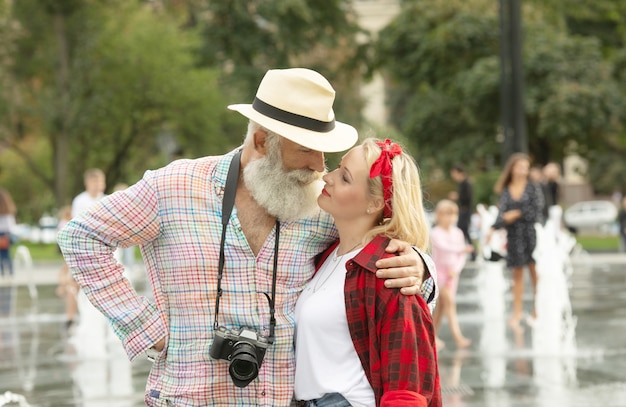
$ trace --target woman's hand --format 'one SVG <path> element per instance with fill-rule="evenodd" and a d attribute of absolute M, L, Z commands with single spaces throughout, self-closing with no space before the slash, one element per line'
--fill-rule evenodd
<path fill-rule="evenodd" d="M 513 209 L 505 212 L 502 215 L 502 219 L 506 222 L 504 223 L 510 224 L 521 218 L 522 214 L 521 210 L 517 209 Z"/>

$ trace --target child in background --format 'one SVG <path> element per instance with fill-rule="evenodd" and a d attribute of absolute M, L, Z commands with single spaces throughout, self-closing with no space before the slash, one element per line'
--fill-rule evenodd
<path fill-rule="evenodd" d="M 65 328 L 69 331 L 76 322 L 78 310 L 77 309 L 77 305 L 78 285 L 72 277 L 67 265 L 64 261 L 59 273 L 58 278 L 58 285 L 55 293 L 64 301 L 66 317 Z M 61 208 L 58 213 L 59 222 L 57 228 L 60 231 L 72 218 L 72 207 L 68 205 Z"/>
<path fill-rule="evenodd" d="M 456 225 L 459 210 L 457 205 L 451 200 L 443 199 L 437 205 L 435 211 L 435 225 L 431 232 L 431 241 L 432 257 L 436 265 L 438 284 L 440 291 L 438 302 L 434 313 L 433 320 L 436 331 L 438 334 L 443 316 L 447 317 L 452 334 L 458 348 L 464 348 L 470 345 L 471 341 L 462 335 L 457 319 L 455 298 L 458 284 L 458 279 L 467 259 L 467 254 L 473 252 L 473 246 L 466 243 L 463 232 Z M 446 345 L 437 335 L 437 346 L 440 350 Z"/>

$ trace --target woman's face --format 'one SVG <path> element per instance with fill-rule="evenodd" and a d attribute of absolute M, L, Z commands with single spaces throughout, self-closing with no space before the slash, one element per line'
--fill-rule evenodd
<path fill-rule="evenodd" d="M 529 174 L 530 164 L 528 160 L 522 159 L 520 159 L 513 165 L 512 170 L 512 174 L 513 178 L 527 178 Z"/>
<path fill-rule="evenodd" d="M 318 199 L 318 203 L 321 209 L 331 214 L 336 219 L 352 219 L 366 215 L 369 202 L 368 186 L 369 172 L 366 161 L 364 152 L 362 146 L 357 146 L 349 151 L 342 159 L 339 167 L 323 176 L 325 185 Z"/>

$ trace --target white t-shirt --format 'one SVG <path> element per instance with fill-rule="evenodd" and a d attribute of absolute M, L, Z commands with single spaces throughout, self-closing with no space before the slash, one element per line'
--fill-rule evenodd
<path fill-rule="evenodd" d="M 95 198 L 90 195 L 85 191 L 84 191 L 75 197 L 72 203 L 72 217 L 75 217 L 81 213 L 86 210 L 92 205 L 101 199 L 105 194 L 101 194 Z"/>
<path fill-rule="evenodd" d="M 299 297 L 295 308 L 296 328 L 296 350 L 295 399 L 300 400 L 310 400 L 319 398 L 327 393 L 340 393 L 355 407 L 375 407 L 375 397 L 352 342 L 349 332 L 344 300 L 344 289 L 346 269 L 344 264 L 361 250 L 361 248 L 334 259 L 336 249 L 329 256 Z"/>

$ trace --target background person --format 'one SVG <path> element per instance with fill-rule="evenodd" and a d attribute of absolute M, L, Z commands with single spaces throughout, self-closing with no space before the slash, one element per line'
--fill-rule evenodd
<path fill-rule="evenodd" d="M 451 176 L 457 184 L 457 197 L 456 201 L 458 205 L 459 209 L 458 221 L 457 226 L 460 228 L 464 235 L 467 243 L 472 244 L 472 240 L 469 231 L 470 224 L 473 211 L 473 187 L 464 169 L 461 165 L 455 165 L 450 172 Z"/>
<path fill-rule="evenodd" d="M 456 309 L 456 295 L 460 274 L 466 264 L 467 254 L 474 251 L 473 246 L 467 243 L 461 230 L 456 226 L 459 210 L 457 205 L 453 201 L 444 199 L 438 202 L 435 209 L 435 225 L 432 229 L 430 237 L 431 245 L 431 254 L 437 270 L 438 287 L 440 292 L 437 304 L 433 317 L 435 329 L 437 333 L 437 347 L 440 351 L 446 345 L 439 337 L 439 331 L 443 317 L 447 318 L 453 338 L 458 348 L 465 348 L 471 344 L 471 340 L 463 336 L 458 321 Z"/>
<path fill-rule="evenodd" d="M 104 172 L 97 168 L 91 168 L 84 172 L 83 178 L 85 190 L 79 194 L 73 199 L 71 209 L 72 207 L 72 217 L 75 217 L 87 209 L 99 200 L 104 197 L 104 193 L 106 188 L 106 178 Z"/>
<path fill-rule="evenodd" d="M 533 183 L 537 190 L 538 208 L 539 208 L 537 222 L 544 225 L 549 216 L 549 209 L 550 205 L 548 204 L 549 196 L 551 192 L 545 179 L 541 168 L 536 166 L 532 166 L 529 171 L 529 181 Z"/>
<path fill-rule="evenodd" d="M 506 263 L 513 273 L 513 314 L 509 322 L 510 327 L 517 329 L 523 316 L 524 268 L 528 268 L 531 279 L 533 294 L 533 306 L 532 317 L 536 318 L 535 299 L 538 278 L 533 254 L 536 244 L 535 224 L 539 211 L 540 200 L 537 195 L 537 189 L 529 179 L 530 160 L 526 154 L 517 153 L 510 156 L 494 187 L 494 191 L 500 195 L 498 216 L 487 237 L 488 243 L 494 229 L 505 228 L 507 233 L 507 250 Z"/>
<path fill-rule="evenodd" d="M 561 173 L 558 163 L 550 162 L 544 166 L 542 170 L 543 174 L 543 178 L 546 186 L 546 201 L 545 203 L 548 208 L 552 206 L 559 205 L 560 190 L 559 181 L 560 183 Z"/>
<path fill-rule="evenodd" d="M 111 337 L 111 329 L 106 319 L 102 314 L 89 300 L 83 291 L 78 287 L 76 299 L 79 321 L 72 333 L 70 341 L 79 356 L 102 359 L 108 357 L 108 349 L 107 344 Z M 83 178 L 85 190 L 79 194 L 73 199 L 71 208 L 73 220 L 81 215 L 105 197 L 106 179 L 104 172 L 98 168 L 91 168 L 84 171 Z M 66 259 L 66 264 L 70 267 Z"/>
<path fill-rule="evenodd" d="M 10 193 L 5 188 L 0 188 L 0 276 L 4 278 L 5 276 L 5 271 L 7 277 L 12 277 L 14 272 L 10 252 L 13 241 L 13 234 L 16 224 L 16 220 L 15 216 L 17 211 L 15 204 Z"/>
<path fill-rule="evenodd" d="M 78 285 L 72 277 L 66 262 L 64 260 L 58 275 L 58 285 L 56 291 L 57 296 L 63 299 L 66 317 L 65 325 L 66 331 L 72 328 L 76 322 L 78 314 L 77 295 L 78 297 Z M 67 205 L 60 209 L 58 214 L 59 222 L 57 228 L 60 231 L 72 218 L 71 212 L 72 214 L 71 206 Z"/>
<path fill-rule="evenodd" d="M 351 126 L 335 121 L 332 108 L 335 92 L 325 78 L 315 71 L 295 68 L 268 71 L 262 80 L 253 103 L 228 106 L 251 120 L 243 147 L 222 156 L 176 161 L 163 168 L 146 172 L 143 179 L 126 189 L 104 198 L 65 227 L 59 235 L 60 246 L 75 278 L 91 301 L 109 318 L 131 361 L 151 349 L 156 352 L 146 387 L 146 403 L 151 406 L 169 403 L 174 405 L 235 406 L 255 405 L 290 406 L 294 381 L 293 314 L 297 297 L 313 274 L 315 257 L 338 238 L 331 216 L 320 211 L 316 201 L 321 187 L 320 178 L 324 170 L 324 152 L 344 151 L 356 143 L 357 133 Z M 248 386 L 240 387 L 233 383 L 229 361 L 210 357 L 212 351 L 230 351 L 219 348 L 216 333 L 219 327 L 232 331 L 245 327 L 252 328 L 257 339 L 270 337 L 274 326 L 274 341 L 267 347 L 256 378 Z M 392 241 L 388 247 L 391 252 L 403 248 L 400 256 L 381 260 L 377 263 L 381 277 L 404 277 L 384 282 L 390 287 L 409 286 L 408 294 L 417 293 L 416 281 L 421 280 L 422 258 L 407 244 Z M 114 259 L 113 252 L 117 247 L 140 246 L 155 301 L 140 296 L 123 276 L 124 267 Z M 232 213 L 223 227 L 222 213 L 229 166 L 240 154 L 239 177 L 235 177 L 236 191 Z M 218 279 L 222 230 L 224 234 L 224 269 Z M 219 315 L 216 311 L 218 280 L 220 287 Z M 427 279 L 425 289 L 433 290 L 433 279 Z M 275 284 L 277 297 L 270 295 Z M 436 275 L 431 266 L 428 274 Z"/>
<path fill-rule="evenodd" d="M 626 252 L 626 196 L 621 198 L 621 205 L 618 216 L 618 220 L 621 242 L 621 250 Z"/>
<path fill-rule="evenodd" d="M 422 205 L 422 195 L 418 171 L 413 159 L 388 139 L 383 141 L 368 139 L 343 156 L 339 168 L 323 176 L 325 185 L 318 199 L 319 207 L 333 216 L 340 240 L 323 254 L 316 274 L 303 291 L 296 304 L 296 359 L 295 396 L 300 406 L 332 407 L 359 406 L 365 407 L 409 405 L 422 406 L 441 406 L 441 399 L 434 330 L 430 312 L 425 299 L 418 296 L 404 296 L 396 290 L 387 290 L 375 275 L 375 261 L 382 257 L 394 256 L 384 251 L 391 238 L 409 241 L 424 251 L 428 245 L 428 227 Z"/>

